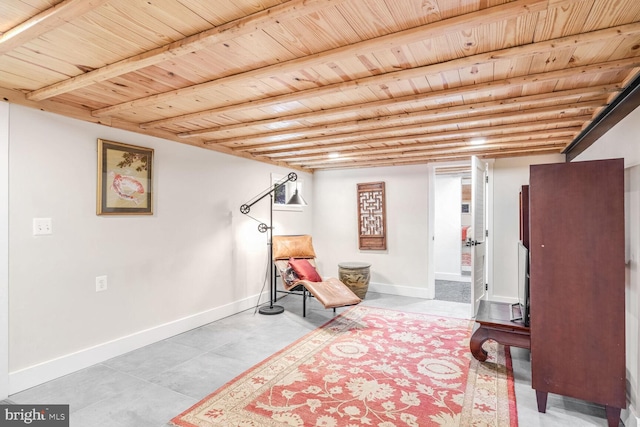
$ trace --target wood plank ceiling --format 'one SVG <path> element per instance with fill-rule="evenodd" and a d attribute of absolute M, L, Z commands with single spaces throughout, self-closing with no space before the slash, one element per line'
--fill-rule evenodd
<path fill-rule="evenodd" d="M 0 3 L 0 93 L 6 101 L 223 152 L 309 171 L 328 169 L 397 165 L 468 159 L 473 154 L 486 158 L 561 152 L 640 72 L 640 0 L 66 0 L 5 0 Z"/>

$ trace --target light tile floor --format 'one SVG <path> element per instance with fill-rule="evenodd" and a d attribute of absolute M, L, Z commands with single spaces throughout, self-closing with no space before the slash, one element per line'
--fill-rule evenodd
<path fill-rule="evenodd" d="M 326 322 L 333 316 L 332 310 L 325 310 L 313 298 L 307 305 L 307 317 L 302 317 L 301 297 L 291 295 L 281 299 L 278 304 L 285 307 L 285 313 L 273 316 L 261 315 L 249 310 L 140 349 L 11 396 L 4 403 L 29 404 L 70 404 L 71 427 L 166 427 L 171 419 L 247 369 Z M 512 347 L 516 395 L 519 425 L 525 427 L 607 426 L 603 407 L 560 396 L 549 395 L 546 415 L 538 413 L 534 391 L 531 387 L 529 351 Z M 462 318 L 469 318 L 470 309 L 469 304 L 395 296 L 369 292 L 363 302 L 364 305 Z"/>

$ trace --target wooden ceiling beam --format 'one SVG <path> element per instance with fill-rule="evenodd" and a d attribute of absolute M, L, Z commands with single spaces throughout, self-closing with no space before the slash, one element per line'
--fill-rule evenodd
<path fill-rule="evenodd" d="M 430 155 L 418 158 L 399 158 L 357 162 L 353 162 L 346 164 L 333 164 L 330 162 L 314 167 L 304 167 L 303 169 L 321 170 L 338 169 L 364 168 L 369 167 L 398 166 L 447 161 L 469 160 L 474 155 L 481 158 L 496 158 L 505 157 L 526 156 L 534 154 L 545 154 L 560 153 L 561 147 L 531 147 L 525 150 L 520 149 L 510 150 L 502 150 L 487 152 L 482 150 L 461 154 Z"/>
<path fill-rule="evenodd" d="M 613 71 L 640 66 L 640 57 L 633 57 L 620 60 L 612 61 L 565 69 L 516 77 L 474 85 L 470 88 L 465 88 L 471 93 L 483 92 L 500 88 L 509 88 L 523 85 L 568 78 L 576 79 L 576 76 L 583 76 L 593 74 L 598 74 L 607 71 Z M 206 142 L 209 144 L 234 142 L 230 139 L 225 139 L 221 140 L 213 140 Z M 245 137 L 238 137 L 238 141 L 246 139 Z M 289 132 L 296 132 L 294 130 Z"/>
<path fill-rule="evenodd" d="M 463 132 L 452 132 L 453 136 L 447 134 L 429 138 L 429 134 L 423 136 L 402 138 L 383 138 L 384 141 L 373 143 L 369 140 L 364 141 L 360 144 L 352 145 L 372 145 L 376 147 L 354 149 L 349 145 L 338 147 L 318 146 L 268 151 L 260 151 L 261 155 L 271 158 L 286 161 L 291 158 L 322 156 L 330 153 L 348 154 L 354 152 L 362 152 L 383 150 L 398 151 L 414 147 L 418 148 L 434 146 L 444 147 L 471 141 L 470 137 Z M 553 129 L 546 129 L 530 130 L 523 132 L 514 132 L 496 131 L 492 134 L 488 134 L 484 136 L 488 143 L 512 140 L 519 140 L 534 139 L 542 137 L 564 137 L 577 134 L 582 130 L 582 126 L 572 126 Z M 474 128 L 473 133 L 478 133 Z"/>
<path fill-rule="evenodd" d="M 284 155 L 270 155 L 262 152 L 261 155 L 272 159 L 286 162 L 308 160 L 318 160 L 327 159 L 329 155 L 335 153 L 341 157 L 348 156 L 364 156 L 372 154 L 387 153 L 391 154 L 412 151 L 419 151 L 427 149 L 459 147 L 470 145 L 470 139 L 456 139 L 448 141 L 440 141 L 423 143 L 405 144 L 367 148 L 343 150 L 321 151 L 308 154 L 292 153 Z M 537 141 L 548 139 L 564 140 L 569 142 L 576 133 L 580 131 L 580 127 L 576 127 L 569 130 L 549 131 L 525 132 L 514 134 L 499 135 L 486 137 L 486 144 L 526 142 Z"/>
<path fill-rule="evenodd" d="M 329 162 L 334 163 L 348 163 L 362 160 L 366 161 L 383 159 L 396 157 L 408 159 L 428 155 L 456 154 L 481 151 L 488 152 L 499 150 L 516 149 L 545 146 L 560 147 L 564 148 L 572 140 L 565 138 L 552 138 L 548 139 L 524 142 L 485 144 L 480 146 L 465 144 L 458 147 L 448 148 L 440 148 L 442 147 L 418 150 L 411 150 L 398 153 L 383 153 L 363 155 L 357 154 L 332 159 L 302 160 L 296 160 L 288 162 L 288 164 L 307 167 L 311 167 Z"/>
<path fill-rule="evenodd" d="M 95 110 L 91 112 L 96 116 L 114 115 L 122 111 L 168 101 L 177 96 L 190 96 L 220 85 L 232 85 L 242 80 L 267 78 L 277 75 L 338 60 L 349 55 L 353 56 L 382 49 L 390 49 L 401 45 L 461 31 L 479 25 L 494 23 L 545 10 L 547 0 L 517 0 L 511 2 L 442 20 L 394 33 L 287 61 L 261 68 L 213 80 L 199 84 Z"/>
<path fill-rule="evenodd" d="M 400 80 L 422 75 L 436 74 L 442 72 L 500 60 L 523 57 L 565 48 L 576 47 L 610 38 L 623 37 L 640 33 L 640 23 L 634 23 L 573 36 L 566 37 L 483 53 L 425 66 L 378 75 L 356 80 L 331 84 L 317 88 L 245 102 L 144 123 L 140 124 L 144 128 L 164 126 L 176 123 L 206 118 L 216 115 L 252 108 L 262 108 L 315 96 L 320 96 L 335 90 L 344 90 L 369 85 L 380 84 L 386 80 Z M 221 84 L 232 84 L 236 79 L 253 78 L 263 78 L 271 75 L 316 65 L 315 63 L 297 64 L 290 70 L 275 70 L 273 66 L 247 72 L 201 84 L 116 105 L 92 111 L 95 116 L 115 114 L 126 109 L 147 106 L 154 103 L 169 101 L 174 97 L 187 94 L 186 90 L 194 92 Z M 288 62 L 276 65 L 282 68 Z M 300 61 L 308 57 L 293 60 Z"/>
<path fill-rule="evenodd" d="M 214 44 L 220 43 L 261 29 L 282 22 L 300 17 L 339 3 L 345 0 L 290 0 L 284 3 L 271 7 L 199 33 L 105 66 L 95 70 L 28 93 L 26 98 L 36 101 L 40 101 L 116 77 L 158 64 L 165 61 L 206 48 Z"/>
<path fill-rule="evenodd" d="M 386 156 L 356 157 L 348 159 L 343 162 L 336 162 L 335 159 L 326 159 L 322 161 L 289 163 L 292 168 L 305 169 L 315 169 L 329 164 L 340 167 L 343 166 L 356 165 L 360 166 L 365 163 L 379 161 L 400 160 L 404 162 L 419 159 L 424 162 L 427 156 L 430 162 L 439 159 L 449 157 L 455 157 L 473 155 L 485 155 L 491 157 L 497 153 L 506 153 L 529 152 L 534 149 L 552 149 L 559 154 L 567 146 L 567 141 L 561 141 L 556 144 L 543 145 L 543 144 L 512 148 L 503 147 L 499 149 L 490 147 L 478 149 L 477 148 L 473 151 L 448 151 L 432 152 L 412 153 L 412 155 L 400 156 Z"/>
<path fill-rule="evenodd" d="M 471 103 L 447 107 L 428 109 L 384 116 L 382 112 L 377 116 L 365 119 L 335 122 L 316 126 L 298 127 L 279 132 L 262 132 L 257 135 L 258 138 L 263 139 L 273 135 L 284 140 L 283 136 L 293 133 L 298 135 L 301 130 L 309 130 L 310 134 L 314 132 L 324 133 L 341 129 L 347 130 L 357 128 L 363 129 L 369 126 L 376 128 L 383 126 L 392 126 L 398 123 L 420 120 L 428 122 L 463 116 L 469 118 L 486 113 L 497 114 L 508 112 L 518 108 L 522 111 L 526 108 L 530 109 L 540 105 L 555 102 L 559 105 L 570 105 L 578 100 L 583 102 L 588 101 L 595 107 L 607 104 L 607 93 L 598 88 L 592 91 L 589 87 L 586 91 L 583 89 L 545 93 L 514 98 L 498 99 L 494 101 Z M 246 134 L 241 137 L 245 141 L 255 138 L 256 134 Z M 260 132 L 260 129 L 256 129 L 256 133 Z M 184 134 L 178 134 L 180 138 Z"/>
<path fill-rule="evenodd" d="M 457 124 L 461 125 L 470 122 L 506 119 L 536 114 L 559 113 L 586 109 L 595 110 L 603 105 L 604 100 L 600 99 L 588 100 L 590 101 L 567 103 L 559 103 L 552 106 L 542 107 L 536 107 L 514 111 L 507 108 L 481 108 L 475 109 L 451 107 L 451 110 L 445 109 L 433 111 L 423 111 L 406 115 L 386 116 L 381 119 L 377 118 L 318 126 L 310 126 L 286 133 L 279 133 L 276 137 L 278 141 L 286 141 L 285 137 L 292 133 L 297 136 L 291 139 L 311 138 L 317 136 L 327 139 L 341 135 L 358 136 L 372 131 L 377 133 L 381 132 L 385 133 L 399 130 L 428 127 L 438 127 Z M 268 138 L 271 134 L 264 135 L 248 136 L 241 137 L 245 141 L 260 141 Z M 468 115 L 461 116 L 464 112 Z"/>
<path fill-rule="evenodd" d="M 478 114 L 483 111 L 514 108 L 514 106 L 529 103 L 533 104 L 565 100 L 583 100 L 595 97 L 600 97 L 606 102 L 606 97 L 613 93 L 618 92 L 621 88 L 615 85 L 603 85 L 599 86 L 557 91 L 524 96 L 503 98 L 497 97 L 493 101 L 483 102 L 473 102 L 449 107 L 437 108 L 430 107 L 425 105 L 423 110 L 398 114 L 383 115 L 380 106 L 392 106 L 398 109 L 404 102 L 391 100 L 377 101 L 369 104 L 375 104 L 370 109 L 376 109 L 377 114 L 375 120 L 382 122 L 391 122 L 427 114 L 445 117 L 461 113 Z M 290 122 L 312 118 L 315 122 L 321 119 L 338 115 L 331 109 L 321 111 L 305 113 L 297 115 L 281 117 L 277 119 L 259 120 L 252 122 L 207 129 L 178 133 L 178 137 L 187 137 L 208 135 L 212 133 L 225 132 L 251 127 L 266 126 L 278 123 Z M 427 93 L 418 101 L 425 103 L 447 96 L 443 93 L 455 93 L 458 97 L 470 92 L 478 94 L 478 87 L 463 86 L 465 87 Z M 359 124 L 371 119 L 359 119 L 348 121 L 343 119 L 338 122 L 344 126 Z M 341 107 L 336 109 L 341 115 L 354 110 L 354 107 Z M 368 103 L 364 103 L 354 111 L 362 113 L 369 109 L 362 108 Z M 266 137 L 269 133 L 262 129 L 256 129 L 256 133 Z M 286 130 L 293 132 L 298 127 L 291 127 Z M 495 91 L 495 87 L 491 87 L 490 91 Z M 416 103 L 416 100 L 406 102 Z M 459 90 L 463 88 L 467 90 Z"/>
<path fill-rule="evenodd" d="M 345 157 L 344 164 L 374 160 L 396 158 L 410 159 L 427 155 L 438 155 L 466 153 L 463 149 L 457 150 L 443 149 L 441 150 L 425 150 L 413 151 L 406 153 L 383 153 L 366 156 L 353 156 Z M 571 139 L 566 139 L 555 138 L 547 141 L 540 140 L 534 141 L 527 145 L 508 145 L 504 144 L 480 147 L 474 147 L 473 150 L 490 150 L 496 147 L 503 147 L 503 149 L 516 147 L 517 148 L 527 149 L 531 147 L 538 147 L 547 145 L 551 145 L 555 148 L 565 148 L 571 141 Z M 341 157 L 329 157 L 325 156 L 324 158 L 286 162 L 293 167 L 307 168 L 328 163 L 333 163 L 340 164 Z M 468 146 L 464 148 L 473 149 Z"/>
<path fill-rule="evenodd" d="M 450 126 L 464 126 L 471 123 L 476 124 L 502 120 L 517 120 L 526 121 L 526 117 L 552 114 L 568 114 L 573 111 L 589 110 L 593 111 L 603 104 L 598 100 L 565 104 L 559 104 L 551 106 L 535 108 L 519 111 L 504 112 L 500 114 L 487 114 L 476 116 L 451 118 L 442 120 L 436 115 L 422 114 L 421 118 L 427 121 L 395 125 L 388 125 L 383 122 L 379 122 L 373 119 L 362 124 L 358 123 L 350 125 L 351 129 L 347 129 L 339 124 L 310 127 L 293 131 L 270 134 L 266 136 L 245 136 L 216 141 L 216 144 L 228 145 L 240 141 L 244 143 L 259 142 L 268 143 L 270 138 L 279 143 L 289 140 L 305 139 L 307 141 L 320 142 L 343 137 L 354 138 L 365 138 L 371 135 L 381 135 L 396 132 L 424 132 L 431 128 L 440 128 Z"/>
<path fill-rule="evenodd" d="M 513 131 L 518 132 L 522 131 L 521 124 L 507 124 L 494 126 L 451 131 L 425 132 L 421 134 L 386 137 L 380 138 L 364 139 L 325 143 L 321 146 L 330 149 L 341 147 L 349 147 L 355 144 L 367 144 L 384 143 L 405 142 L 431 140 L 436 140 L 446 138 L 457 138 L 464 137 L 471 138 Z M 315 148 L 317 141 L 302 140 L 300 141 L 262 144 L 247 146 L 232 147 L 233 152 L 245 151 L 250 152 L 270 153 L 277 149 L 286 150 L 310 148 Z M 544 129 L 553 125 L 554 129 L 578 126 L 591 119 L 592 115 L 583 115 L 575 117 L 556 118 L 536 121 L 527 125 L 529 130 Z"/>
<path fill-rule="evenodd" d="M 109 0 L 65 0 L 35 15 L 29 19 L 5 32 L 0 37 L 0 56 L 23 45 L 47 32 L 52 30 L 77 18 L 96 8 L 100 7 Z"/>
<path fill-rule="evenodd" d="M 626 116 L 635 110 L 640 104 L 640 75 L 637 71 L 633 73 L 635 78 L 628 85 L 622 93 L 601 111 L 581 133 L 566 149 L 562 154 L 566 154 L 567 162 L 574 160 L 581 153 L 594 143 L 605 134 L 616 124 L 623 120 Z"/>

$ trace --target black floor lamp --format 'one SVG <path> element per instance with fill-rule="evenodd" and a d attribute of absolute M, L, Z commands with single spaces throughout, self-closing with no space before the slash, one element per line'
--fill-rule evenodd
<path fill-rule="evenodd" d="M 268 239 L 269 261 L 270 293 L 270 302 L 269 306 L 260 307 L 259 314 L 273 315 L 282 313 L 284 310 L 283 306 L 273 305 L 277 298 L 276 291 L 276 284 L 275 277 L 273 273 L 272 247 L 273 225 L 273 215 L 274 193 L 289 182 L 293 182 L 297 180 L 297 174 L 291 171 L 288 175 L 277 182 L 260 193 L 252 199 L 240 207 L 241 213 L 248 215 L 252 206 L 267 196 L 270 196 L 270 208 L 269 225 L 261 222 L 258 227 L 258 231 L 262 233 L 267 232 Z M 288 200 L 286 204 L 291 205 L 295 204 L 300 205 L 306 205 L 306 203 L 299 194 L 297 187 L 292 197 Z"/>

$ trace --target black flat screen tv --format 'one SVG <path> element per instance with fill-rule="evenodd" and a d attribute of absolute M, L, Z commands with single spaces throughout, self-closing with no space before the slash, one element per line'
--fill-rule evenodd
<path fill-rule="evenodd" d="M 512 306 L 512 320 L 522 320 L 525 326 L 529 326 L 530 316 L 529 289 L 529 252 L 522 242 L 523 241 L 518 241 L 517 247 L 518 253 L 518 302 Z"/>

